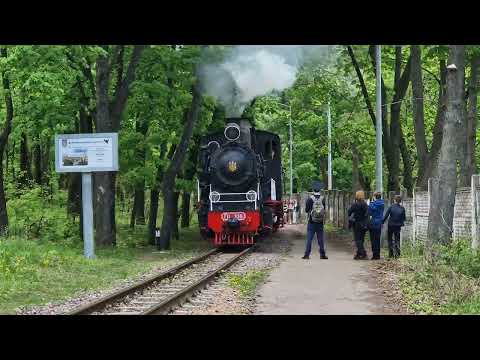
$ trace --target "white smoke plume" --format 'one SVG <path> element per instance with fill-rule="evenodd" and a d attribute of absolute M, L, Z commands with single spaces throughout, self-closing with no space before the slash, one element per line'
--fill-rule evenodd
<path fill-rule="evenodd" d="M 209 95 L 215 97 L 225 106 L 228 118 L 240 116 L 245 108 L 255 97 L 265 95 L 275 91 L 282 91 L 292 86 L 295 82 L 300 67 L 307 61 L 321 61 L 328 55 L 330 47 L 318 45 L 239 45 L 233 47 L 228 55 L 219 63 L 204 65 L 202 69 L 202 79 L 204 91 Z"/>

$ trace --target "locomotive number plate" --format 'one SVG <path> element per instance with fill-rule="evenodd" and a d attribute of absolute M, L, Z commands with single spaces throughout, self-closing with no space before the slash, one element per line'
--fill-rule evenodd
<path fill-rule="evenodd" d="M 246 219 L 246 215 L 245 212 L 223 212 L 221 215 L 222 220 L 225 221 L 226 221 L 231 218 L 235 218 L 239 220 L 240 221 L 242 221 Z"/>

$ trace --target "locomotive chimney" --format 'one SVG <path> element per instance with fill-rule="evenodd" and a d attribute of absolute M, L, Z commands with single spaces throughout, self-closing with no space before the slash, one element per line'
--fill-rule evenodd
<path fill-rule="evenodd" d="M 233 123 L 237 124 L 239 126 L 240 130 L 240 135 L 239 142 L 240 142 L 247 145 L 247 146 L 251 147 L 251 123 L 249 118 L 242 117 L 244 118 L 227 118 L 226 120 L 226 124 Z"/>

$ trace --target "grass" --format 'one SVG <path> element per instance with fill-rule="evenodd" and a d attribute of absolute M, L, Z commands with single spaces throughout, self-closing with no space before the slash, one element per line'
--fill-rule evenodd
<path fill-rule="evenodd" d="M 416 313 L 425 314 L 480 314 L 480 252 L 471 249 L 469 239 L 459 239 L 448 245 L 435 247 L 429 250 L 422 246 L 407 245 L 403 247 L 402 257 L 399 261 L 398 271 L 400 272 L 400 287 L 408 308 Z"/>
<path fill-rule="evenodd" d="M 257 286 L 264 282 L 268 274 L 267 270 L 251 270 L 244 274 L 240 275 L 235 275 L 233 274 L 229 275 L 229 284 L 232 288 L 237 289 L 242 297 L 250 297 L 254 295 L 256 290 Z"/>
<path fill-rule="evenodd" d="M 75 246 L 45 242 L 35 242 L 19 238 L 0 241 L 0 314 L 12 314 L 20 306 L 40 305 L 48 302 L 57 301 L 89 291 L 109 287 L 116 281 L 128 278 L 149 270 L 157 266 L 187 259 L 209 248 L 207 243 L 200 241 L 191 228 L 181 234 L 181 240 L 172 242 L 172 250 L 167 252 L 155 253 L 153 247 L 142 247 L 132 248 L 120 246 L 113 249 L 96 249 L 97 258 L 93 260 L 84 259 L 81 244 Z"/>
<path fill-rule="evenodd" d="M 34 189 L 8 202 L 11 227 L 10 236 L 6 238 L 0 238 L 0 314 L 12 314 L 20 307 L 27 307 L 60 301 L 70 297 L 80 295 L 85 292 L 110 287 L 116 282 L 139 274 L 161 265 L 169 265 L 192 257 L 210 248 L 210 244 L 200 239 L 194 218 L 190 228 L 180 230 L 180 239 L 171 241 L 171 250 L 164 252 L 157 252 L 155 248 L 147 244 L 147 225 L 137 226 L 133 229 L 128 226 L 129 214 L 117 212 L 117 246 L 113 248 L 96 249 L 96 259 L 92 260 L 85 259 L 83 255 L 83 244 L 78 235 L 78 223 L 68 218 L 64 207 L 66 194 L 60 191 L 51 202 L 44 201 L 39 190 Z M 160 213 L 158 223 L 161 223 Z"/>

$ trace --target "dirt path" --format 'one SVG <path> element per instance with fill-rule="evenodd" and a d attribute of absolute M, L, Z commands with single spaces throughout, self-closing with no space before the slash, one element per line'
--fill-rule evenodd
<path fill-rule="evenodd" d="M 301 259 L 304 253 L 306 225 L 293 225 L 281 230 L 290 234 L 292 241 L 292 249 L 286 260 L 270 274 L 269 281 L 259 289 L 256 314 L 386 314 L 395 314 L 396 312 L 385 300 L 382 290 L 378 286 L 375 273 L 372 269 L 372 261 L 353 261 L 353 254 L 351 236 L 326 234 L 328 260 L 320 260 L 318 252 L 318 246 L 315 242 L 309 261 Z"/>

